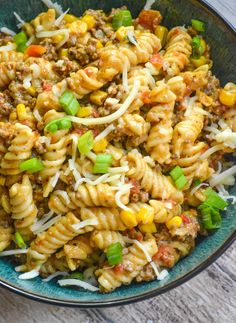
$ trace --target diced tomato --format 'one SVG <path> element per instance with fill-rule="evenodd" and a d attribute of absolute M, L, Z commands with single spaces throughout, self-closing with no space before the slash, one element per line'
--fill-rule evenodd
<path fill-rule="evenodd" d="M 43 85 L 43 90 L 46 91 L 50 91 L 52 89 L 53 85 L 49 83 L 45 82 Z"/>
<path fill-rule="evenodd" d="M 188 224 L 192 222 L 191 221 L 189 218 L 189 216 L 188 218 L 185 214 L 181 214 L 180 216 L 182 219 L 184 224 Z"/>
<path fill-rule="evenodd" d="M 76 133 L 80 135 L 83 135 L 86 131 L 87 133 L 87 128 L 74 128 L 72 132 L 72 133 Z"/>
<path fill-rule="evenodd" d="M 133 186 L 130 190 L 130 191 L 132 195 L 135 194 L 139 194 L 140 192 L 140 185 L 138 181 L 133 179 L 130 181 Z"/>
<path fill-rule="evenodd" d="M 26 53 L 28 56 L 35 57 L 40 57 L 46 52 L 46 48 L 40 45 L 31 45 L 26 49 Z"/>
<path fill-rule="evenodd" d="M 150 99 L 150 91 L 143 91 L 142 94 L 142 100 L 144 103 L 145 104 L 149 104 L 151 102 Z"/>
<path fill-rule="evenodd" d="M 153 32 L 158 25 L 159 25 L 162 20 L 162 17 L 159 11 L 153 10 L 142 10 L 138 18 L 138 23 L 142 25 L 143 27 L 152 30 Z"/>
<path fill-rule="evenodd" d="M 99 135 L 99 130 L 97 129 L 92 129 L 93 135 L 95 137 Z"/>
<path fill-rule="evenodd" d="M 99 113 L 97 109 L 95 107 L 92 111 L 92 116 L 95 118 L 99 117 Z"/>
<path fill-rule="evenodd" d="M 113 269 L 113 271 L 117 274 L 121 274 L 124 270 L 124 266 L 125 265 L 120 264 L 116 265 Z"/>
<path fill-rule="evenodd" d="M 142 241 L 143 240 L 143 236 L 141 232 L 138 232 L 136 238 L 138 241 Z"/>
<path fill-rule="evenodd" d="M 159 245 L 158 251 L 153 257 L 152 259 L 155 261 L 160 262 L 160 266 L 161 265 L 165 267 L 170 268 L 174 265 L 173 260 L 174 262 L 173 255 L 173 250 L 170 246 L 166 245 L 161 245 L 160 247 Z"/>
<path fill-rule="evenodd" d="M 157 69 L 161 69 L 163 65 L 163 60 L 160 54 L 158 53 L 153 55 L 152 56 L 150 60 L 150 61 Z"/>

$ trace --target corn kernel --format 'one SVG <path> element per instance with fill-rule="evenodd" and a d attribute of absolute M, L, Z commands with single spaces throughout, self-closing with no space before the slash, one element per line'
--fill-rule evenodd
<path fill-rule="evenodd" d="M 78 20 L 78 19 L 80 19 L 75 16 L 70 14 L 66 14 L 63 19 L 66 23 L 71 23 Z"/>
<path fill-rule="evenodd" d="M 106 139 L 107 138 L 104 138 L 96 142 L 95 143 L 93 147 L 94 152 L 101 152 L 105 150 L 107 148 L 108 142 Z"/>
<path fill-rule="evenodd" d="M 97 41 L 96 45 L 96 49 L 100 49 L 103 48 L 103 43 L 102 45 L 101 41 Z"/>
<path fill-rule="evenodd" d="M 0 176 L 0 185 L 3 186 L 5 185 L 6 178 L 2 176 Z"/>
<path fill-rule="evenodd" d="M 121 217 L 122 222 L 129 228 L 133 228 L 133 227 L 137 226 L 138 223 L 137 222 L 135 213 L 131 212 L 132 211 L 128 211 L 122 210 L 120 215 Z"/>
<path fill-rule="evenodd" d="M 160 39 L 162 46 L 164 46 L 166 42 L 168 31 L 168 29 L 164 26 L 159 25 L 159 26 L 156 27 L 155 31 L 155 35 Z"/>
<path fill-rule="evenodd" d="M 92 112 L 92 107 L 90 106 L 86 106 L 88 107 L 80 107 L 80 108 L 77 114 L 77 117 L 81 117 L 81 118 L 90 116 Z"/>
<path fill-rule="evenodd" d="M 103 91 L 98 90 L 98 91 L 93 92 L 90 96 L 90 98 L 91 102 L 99 106 L 102 105 L 106 98 L 107 98 L 108 95 L 109 94 Z"/>
<path fill-rule="evenodd" d="M 196 67 L 199 67 L 205 64 L 206 64 L 206 57 L 204 56 L 199 57 L 201 58 L 195 58 L 197 59 L 191 58 L 191 60 L 192 64 Z"/>
<path fill-rule="evenodd" d="M 142 208 L 141 208 L 137 214 L 137 220 L 140 224 L 141 223 L 145 224 L 152 223 L 154 219 L 154 211 L 152 209 L 150 210 L 144 207 Z"/>
<path fill-rule="evenodd" d="M 120 41 L 121 42 L 127 39 L 128 32 L 130 31 L 134 31 L 134 27 L 133 26 L 129 26 L 127 27 L 121 26 L 121 28 L 120 26 L 116 32 L 116 39 Z"/>
<path fill-rule="evenodd" d="M 83 20 L 87 25 L 88 30 L 90 30 L 95 27 L 96 21 L 94 17 L 90 15 L 86 15 L 82 18 L 82 22 Z"/>
<path fill-rule="evenodd" d="M 233 106 L 236 102 L 236 93 L 235 93 L 221 89 L 220 91 L 219 98 L 220 102 L 225 105 L 228 106 Z"/>
<path fill-rule="evenodd" d="M 61 50 L 60 48 L 59 55 L 60 58 L 67 57 L 68 57 L 68 49 L 64 48 L 62 48 Z"/>
<path fill-rule="evenodd" d="M 167 221 L 166 225 L 169 230 L 175 228 L 177 228 L 181 227 L 181 226 L 183 222 L 182 218 L 179 216 L 174 216 L 173 218 L 168 221 Z"/>
<path fill-rule="evenodd" d="M 203 54 L 206 50 L 207 46 L 205 40 L 202 38 L 201 37 L 200 44 L 202 48 L 202 52 Z"/>
<path fill-rule="evenodd" d="M 25 119 L 26 115 L 26 109 L 24 104 L 18 104 L 16 108 L 18 118 L 20 121 Z"/>
<path fill-rule="evenodd" d="M 37 93 L 35 88 L 32 86 L 27 89 L 28 93 L 32 96 L 36 96 Z"/>
<path fill-rule="evenodd" d="M 151 222 L 153 223 L 143 224 L 139 225 L 139 228 L 141 232 L 146 233 L 156 233 L 157 231 L 155 223 Z"/>
<path fill-rule="evenodd" d="M 107 41 L 107 44 L 106 42 L 105 47 L 108 47 L 112 45 L 113 43 L 111 41 Z"/>
<path fill-rule="evenodd" d="M 17 119 L 17 115 L 16 112 L 11 112 L 9 118 L 10 121 L 13 121 Z"/>
<path fill-rule="evenodd" d="M 68 24 L 64 26 L 70 30 L 70 33 L 73 33 L 83 35 L 87 32 L 88 28 L 87 29 L 87 24 L 84 22 L 80 20 L 76 20 L 78 21 L 75 21 L 69 24 Z"/>
<path fill-rule="evenodd" d="M 65 37 L 64 34 L 59 34 L 57 35 L 52 37 L 54 43 L 57 44 L 61 42 L 64 38 Z"/>

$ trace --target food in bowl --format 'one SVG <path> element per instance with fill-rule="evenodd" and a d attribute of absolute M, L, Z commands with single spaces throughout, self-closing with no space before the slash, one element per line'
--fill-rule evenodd
<path fill-rule="evenodd" d="M 0 242 L 1 256 L 13 256 L 20 279 L 32 279 L 39 275 L 46 281 L 60 277 L 58 283 L 62 286 L 77 286 L 93 291 L 110 292 L 124 284 L 165 278 L 174 265 L 193 250 L 196 238 L 220 228 L 222 213 L 230 201 L 234 203 L 236 198 L 228 194 L 227 187 L 234 184 L 236 169 L 227 157 L 236 149 L 235 131 L 236 85 L 230 82 L 221 88 L 219 80 L 211 73 L 210 46 L 205 42 L 206 24 L 198 19 L 193 19 L 188 27 L 178 26 L 168 30 L 162 23 L 161 12 L 146 7 L 135 20 L 127 8 L 113 9 L 109 15 L 100 10 L 87 10 L 81 18 L 56 6 L 42 13 L 30 22 L 20 21 L 22 30 L 16 34 L 7 28 L 2 28 L 0 52 L 1 121 L 0 126 L 0 177 L 1 203 Z"/>

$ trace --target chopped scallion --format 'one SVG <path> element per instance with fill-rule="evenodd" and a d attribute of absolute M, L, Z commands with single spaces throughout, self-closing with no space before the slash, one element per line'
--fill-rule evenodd
<path fill-rule="evenodd" d="M 108 169 L 112 163 L 112 155 L 110 154 L 98 154 L 96 158 L 95 165 L 94 163 L 93 173 L 98 174 L 104 174 L 108 172 Z"/>
<path fill-rule="evenodd" d="M 131 26 L 132 24 L 132 16 L 130 11 L 128 10 L 121 10 L 113 16 L 112 22 L 112 26 L 114 30 L 117 30 L 119 27 L 124 26 Z"/>
<path fill-rule="evenodd" d="M 26 248 L 26 245 L 23 239 L 23 238 L 19 232 L 16 232 L 14 236 L 14 240 L 17 245 L 18 246 L 22 249 Z"/>
<path fill-rule="evenodd" d="M 92 148 L 93 148 L 94 142 L 93 134 L 91 130 L 89 131 L 88 131 L 79 138 L 78 143 L 78 147 L 79 151 L 81 154 L 85 154 L 89 153 Z"/>
<path fill-rule="evenodd" d="M 59 130 L 64 130 L 69 129 L 73 126 L 72 125 L 71 121 L 68 118 L 64 117 L 66 118 L 57 119 L 50 122 L 46 125 L 44 129 L 49 132 L 52 133 L 54 133 Z"/>
<path fill-rule="evenodd" d="M 79 101 L 78 103 L 77 99 L 72 91 L 66 90 L 59 99 L 59 102 L 60 104 L 63 108 L 65 112 L 69 115 L 75 116 L 78 112 L 80 107 Z"/>
<path fill-rule="evenodd" d="M 106 254 L 109 265 L 113 266 L 121 263 L 123 258 L 122 255 L 122 250 L 123 248 L 120 242 L 118 242 L 110 245 L 107 250 Z"/>
<path fill-rule="evenodd" d="M 34 173 L 40 171 L 44 169 L 44 167 L 42 163 L 39 159 L 35 158 L 34 158 L 27 160 L 20 163 L 19 167 L 21 171 L 28 171 L 30 173 Z"/>
<path fill-rule="evenodd" d="M 196 19 L 192 19 L 191 21 L 193 29 L 194 29 L 199 32 L 205 32 L 206 28 L 205 23 L 201 21 Z"/>
<path fill-rule="evenodd" d="M 181 188 L 182 190 L 187 183 L 187 180 L 185 176 L 181 167 L 177 166 L 170 172 L 170 175 L 175 183 L 176 187 L 181 190 Z"/>

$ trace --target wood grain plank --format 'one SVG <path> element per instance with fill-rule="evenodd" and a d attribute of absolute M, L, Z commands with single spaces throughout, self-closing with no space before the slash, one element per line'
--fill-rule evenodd
<path fill-rule="evenodd" d="M 190 281 L 179 287 L 165 294 L 147 301 L 131 305 L 115 308 L 83 310 L 58 307 L 38 303 L 13 294 L 1 288 L 0 299 L 0 307 L 2 311 L 0 318 L 0 323 L 39 323 L 43 322 L 54 323 L 134 323 L 223 323 L 236 323 L 236 245 L 235 243 L 220 259 L 206 270 Z M 236 26 L 236 0 L 210 0 L 208 1 L 232 23 Z"/>

